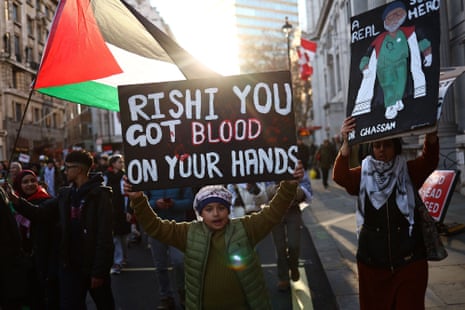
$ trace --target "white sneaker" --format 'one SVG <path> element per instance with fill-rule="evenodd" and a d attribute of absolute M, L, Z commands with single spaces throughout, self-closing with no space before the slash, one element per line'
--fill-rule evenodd
<path fill-rule="evenodd" d="M 392 119 L 396 117 L 397 116 L 397 112 L 396 105 L 391 106 L 387 107 L 385 114 L 385 118 L 388 119 Z"/>
<path fill-rule="evenodd" d="M 403 100 L 397 100 L 395 106 L 397 110 L 398 111 L 402 111 L 404 109 L 404 105 L 402 101 Z"/>
<path fill-rule="evenodd" d="M 117 264 L 114 264 L 110 271 L 110 274 L 115 275 L 117 275 L 121 273 L 121 266 Z"/>

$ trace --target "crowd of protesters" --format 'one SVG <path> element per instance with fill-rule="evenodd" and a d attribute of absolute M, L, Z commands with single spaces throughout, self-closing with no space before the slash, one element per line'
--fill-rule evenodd
<path fill-rule="evenodd" d="M 85 309 L 87 292 L 91 295 L 98 309 L 115 309 L 109 272 L 113 261 L 112 202 L 112 191 L 104 186 L 102 174 L 91 174 L 94 167 L 94 160 L 91 154 L 83 150 L 77 150 L 68 153 L 62 165 L 56 165 L 52 159 L 44 159 L 40 166 L 22 163 L 17 161 L 11 162 L 3 180 L 1 208 L 1 213 L 5 215 L 2 219 L 2 233 L 0 243 L 2 247 L 0 282 L 0 309 Z M 17 241 L 13 245 L 8 239 Z"/>
<path fill-rule="evenodd" d="M 16 236 L 0 242 L 0 246 L 10 249 L 0 254 L 0 309 L 85 309 L 87 292 L 92 297 L 98 309 L 115 309 L 111 286 L 111 275 L 118 276 L 129 263 L 128 252 L 128 243 L 134 235 L 139 237 L 147 227 L 139 227 L 128 198 L 136 198 L 125 193 L 125 164 L 123 154 L 92 154 L 83 150 L 76 150 L 68 153 L 62 162 L 42 155 L 38 163 L 27 163 L 16 161 L 0 163 L 0 177 L 4 184 L 1 190 L 1 213 L 9 215 L 2 217 L 1 229 L 9 231 L 1 236 Z M 189 262 L 185 262 L 183 249 L 149 231 L 147 245 L 151 250 L 158 283 L 161 304 L 156 309 L 175 309 L 175 299 L 183 307 L 199 303 L 214 306 L 218 299 L 204 296 L 200 299 L 193 299 L 188 290 L 193 289 L 184 282 Z M 276 224 L 280 223 L 272 233 L 277 245 L 279 280 L 276 287 L 283 292 L 289 289 L 289 280 L 297 281 L 299 277 L 298 262 L 300 238 L 294 233 L 301 225 L 300 212 L 287 211 L 287 205 L 263 233 L 268 234 Z M 164 190 L 155 190 L 144 192 L 151 210 L 161 218 L 184 223 L 207 216 L 201 212 L 210 208 L 208 194 L 205 202 L 194 198 L 201 188 L 173 188 Z M 255 218 L 279 191 L 279 182 L 271 184 L 259 183 L 224 185 L 221 190 L 230 192 L 231 198 L 226 199 L 227 219 L 250 217 Z M 299 202 L 311 200 L 311 189 L 307 171 L 318 164 L 316 157 L 319 148 L 306 145 L 300 140 L 298 157 L 302 160 L 301 170 L 296 170 L 297 175 L 306 176 L 292 209 L 297 211 Z M 267 304 L 263 299 L 263 292 L 256 291 L 256 295 L 244 296 L 234 301 L 250 305 L 252 299 L 260 296 L 261 303 Z M 244 214 L 236 215 L 230 211 L 239 208 L 237 202 L 243 202 Z M 170 272 L 174 272 L 176 293 L 171 290 Z M 253 246 L 259 239 L 251 241 Z"/>

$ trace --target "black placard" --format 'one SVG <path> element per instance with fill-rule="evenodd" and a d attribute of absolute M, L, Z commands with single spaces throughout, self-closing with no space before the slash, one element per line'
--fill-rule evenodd
<path fill-rule="evenodd" d="M 136 190 L 259 181 L 291 178 L 297 161 L 296 133 L 292 100 L 292 86 L 289 72 L 283 71 L 217 78 L 122 86 L 118 87 L 125 159 L 128 178 Z"/>

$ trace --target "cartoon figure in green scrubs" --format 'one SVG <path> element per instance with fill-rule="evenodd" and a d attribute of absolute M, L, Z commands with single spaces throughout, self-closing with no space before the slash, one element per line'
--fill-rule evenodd
<path fill-rule="evenodd" d="M 422 67 L 422 59 L 421 54 L 423 54 L 423 65 L 428 68 L 432 63 L 431 42 L 427 39 L 417 37 L 415 26 L 401 27 L 407 16 L 406 6 L 400 1 L 394 1 L 386 7 L 382 15 L 385 31 L 377 36 L 370 46 L 367 54 L 362 57 L 359 67 L 363 74 L 363 79 L 356 100 L 352 116 L 370 112 L 370 105 L 373 98 L 376 77 L 383 92 L 386 119 L 394 119 L 404 107 L 403 99 L 406 91 L 408 78 L 410 72 L 413 83 L 413 97 L 418 98 L 426 95 L 426 82 Z"/>

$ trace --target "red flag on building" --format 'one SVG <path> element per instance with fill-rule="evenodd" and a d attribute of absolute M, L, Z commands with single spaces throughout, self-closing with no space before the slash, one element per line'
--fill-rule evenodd
<path fill-rule="evenodd" d="M 301 46 L 298 47 L 297 51 L 299 58 L 298 62 L 300 67 L 300 75 L 302 80 L 307 80 L 311 76 L 313 72 L 313 67 L 310 65 L 313 60 L 316 52 L 317 44 L 316 42 L 306 40 L 301 37 Z"/>

